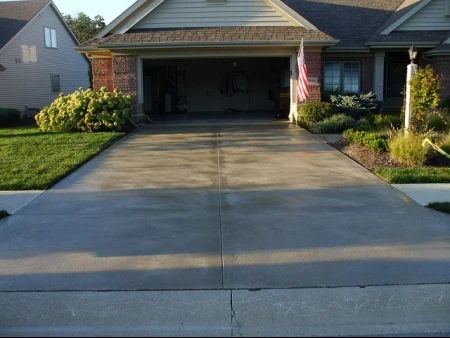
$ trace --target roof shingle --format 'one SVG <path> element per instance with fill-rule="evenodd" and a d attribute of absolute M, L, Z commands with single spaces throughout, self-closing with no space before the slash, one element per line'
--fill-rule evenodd
<path fill-rule="evenodd" d="M 310 31 L 301 27 L 221 27 L 219 28 L 199 28 L 177 29 L 166 29 L 142 31 L 131 31 L 125 34 L 112 35 L 102 39 L 93 39 L 79 46 L 84 47 L 94 45 L 103 46 L 123 44 L 146 44 L 196 42 L 206 43 L 223 42 L 267 41 L 300 41 L 303 37 L 305 41 L 327 41 L 334 40 L 334 38 L 320 31 Z"/>
<path fill-rule="evenodd" d="M 378 0 L 374 1 L 366 0 L 281 0 L 314 25 L 320 30 L 340 40 L 340 42 L 336 47 L 363 47 L 368 40 L 404 2 L 404 0 Z"/>
<path fill-rule="evenodd" d="M 29 0 L 27 1 L 4 1 L 0 2 L 0 50 L 5 45 L 28 23 L 50 0 Z"/>

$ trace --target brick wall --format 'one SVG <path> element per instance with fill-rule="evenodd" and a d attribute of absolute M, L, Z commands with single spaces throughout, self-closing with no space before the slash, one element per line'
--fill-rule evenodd
<path fill-rule="evenodd" d="M 375 57 L 371 56 L 370 57 L 366 57 L 362 59 L 361 60 L 361 92 L 366 93 L 373 92 L 374 90 L 374 58 Z"/>
<path fill-rule="evenodd" d="M 107 87 L 109 91 L 113 91 L 114 87 L 114 81 L 112 63 L 112 58 L 104 58 L 98 59 L 96 58 L 92 60 L 93 87 L 94 91 L 99 91 L 103 87 Z"/>
<path fill-rule="evenodd" d="M 114 85 L 115 89 L 119 89 L 126 95 L 130 95 L 136 98 L 137 96 L 137 63 L 136 56 L 115 56 L 113 59 L 113 63 Z"/>
<path fill-rule="evenodd" d="M 441 93 L 442 99 L 445 99 L 450 97 L 450 60 L 434 60 L 431 64 L 434 69 L 438 74 L 442 74 L 442 84 L 443 88 Z"/>
<path fill-rule="evenodd" d="M 307 102 L 321 102 L 321 93 L 322 71 L 322 58 L 320 52 L 305 52 L 305 59 L 308 71 L 308 77 L 315 77 L 318 79 L 318 83 L 310 86 L 310 96 Z"/>

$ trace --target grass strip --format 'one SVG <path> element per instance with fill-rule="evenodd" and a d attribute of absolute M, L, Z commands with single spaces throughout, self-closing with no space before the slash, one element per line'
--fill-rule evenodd
<path fill-rule="evenodd" d="M 15 190 L 46 190 L 74 171 L 124 136 L 125 133 L 110 132 L 98 133 L 54 133 L 40 132 L 36 126 L 0 129 L 0 190 L 10 191 Z"/>
<path fill-rule="evenodd" d="M 420 168 L 377 168 L 375 171 L 376 174 L 391 184 L 416 184 L 439 183 L 450 183 L 450 168 L 430 167 L 424 167 Z"/>
<path fill-rule="evenodd" d="M 428 205 L 427 208 L 429 208 L 445 213 L 450 214 L 450 202 L 436 202 Z"/>

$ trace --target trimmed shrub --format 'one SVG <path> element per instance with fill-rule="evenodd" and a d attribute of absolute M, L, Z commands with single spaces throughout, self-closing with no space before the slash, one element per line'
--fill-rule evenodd
<path fill-rule="evenodd" d="M 401 132 L 392 137 L 389 143 L 389 147 L 391 152 L 391 156 L 399 162 L 411 166 L 423 166 L 423 165 L 427 158 L 428 153 L 428 149 L 422 145 L 424 139 L 423 135 L 417 134 L 411 132 L 407 134 Z"/>
<path fill-rule="evenodd" d="M 353 129 L 357 131 L 370 131 L 372 130 L 372 126 L 370 125 L 368 121 L 364 120 L 358 120 L 360 121 L 356 121 L 356 125 Z"/>
<path fill-rule="evenodd" d="M 314 124 L 310 130 L 314 133 L 318 134 L 323 133 L 341 133 L 346 130 L 354 126 L 356 122 L 351 118 L 342 114 L 334 115 L 329 118 L 327 118 Z"/>
<path fill-rule="evenodd" d="M 316 123 L 330 117 L 336 113 L 336 107 L 330 103 L 322 102 L 320 103 L 308 103 L 301 106 L 299 112 L 299 124 L 303 127 L 308 129 L 312 127 Z"/>
<path fill-rule="evenodd" d="M 371 92 L 367 94 L 343 95 L 331 95 L 330 98 L 332 103 L 336 105 L 340 113 L 342 113 L 355 119 L 359 119 L 367 116 L 371 113 L 379 113 L 382 108 L 382 102 L 377 100 L 376 95 Z"/>
<path fill-rule="evenodd" d="M 432 130 L 438 132 L 443 132 L 447 130 L 450 126 L 450 119 L 447 114 L 443 113 L 435 112 L 437 113 L 432 114 L 428 117 L 428 121 L 426 123 L 426 130 L 428 131 Z"/>
<path fill-rule="evenodd" d="M 369 114 L 368 119 L 369 123 L 375 128 L 378 129 L 382 129 L 394 127 L 401 127 L 402 123 L 400 116 L 393 115 L 377 114 Z"/>
<path fill-rule="evenodd" d="M 112 93 L 108 92 L 106 88 L 102 88 L 98 93 L 90 89 L 85 91 L 81 88 L 72 94 L 68 95 L 61 94 L 49 107 L 45 107 L 35 118 L 39 127 L 43 131 L 63 132 L 80 131 L 87 132 L 110 131 L 120 131 L 128 122 L 129 115 L 132 111 L 132 100 L 131 96 L 124 96 L 121 91 L 116 90 Z"/>
<path fill-rule="evenodd" d="M 21 112 L 16 109 L 8 108 L 0 108 L 0 126 L 7 126 L 16 123 L 20 122 L 21 116 L 20 118 L 20 113 Z"/>
<path fill-rule="evenodd" d="M 413 129 L 419 131 L 424 131 L 431 114 L 437 110 L 440 104 L 440 94 L 442 87 L 441 80 L 442 76 L 437 74 L 429 64 L 425 68 L 419 69 L 414 77 L 411 81 L 411 102 L 413 109 L 411 124 Z"/>
<path fill-rule="evenodd" d="M 347 141 L 364 145 L 375 151 L 387 151 L 389 147 L 388 146 L 388 136 L 382 135 L 376 133 L 372 133 L 364 131 L 356 131 L 353 129 L 349 129 L 343 133 L 343 136 Z"/>

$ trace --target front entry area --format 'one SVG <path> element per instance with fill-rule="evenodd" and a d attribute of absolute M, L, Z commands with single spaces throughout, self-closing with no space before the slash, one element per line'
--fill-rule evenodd
<path fill-rule="evenodd" d="M 142 65 L 143 111 L 153 119 L 166 119 L 171 116 L 183 115 L 187 116 L 204 117 L 218 116 L 238 118 L 243 116 L 288 118 L 290 110 L 290 57 L 261 57 L 259 58 L 223 58 L 173 59 L 143 60 Z"/>

